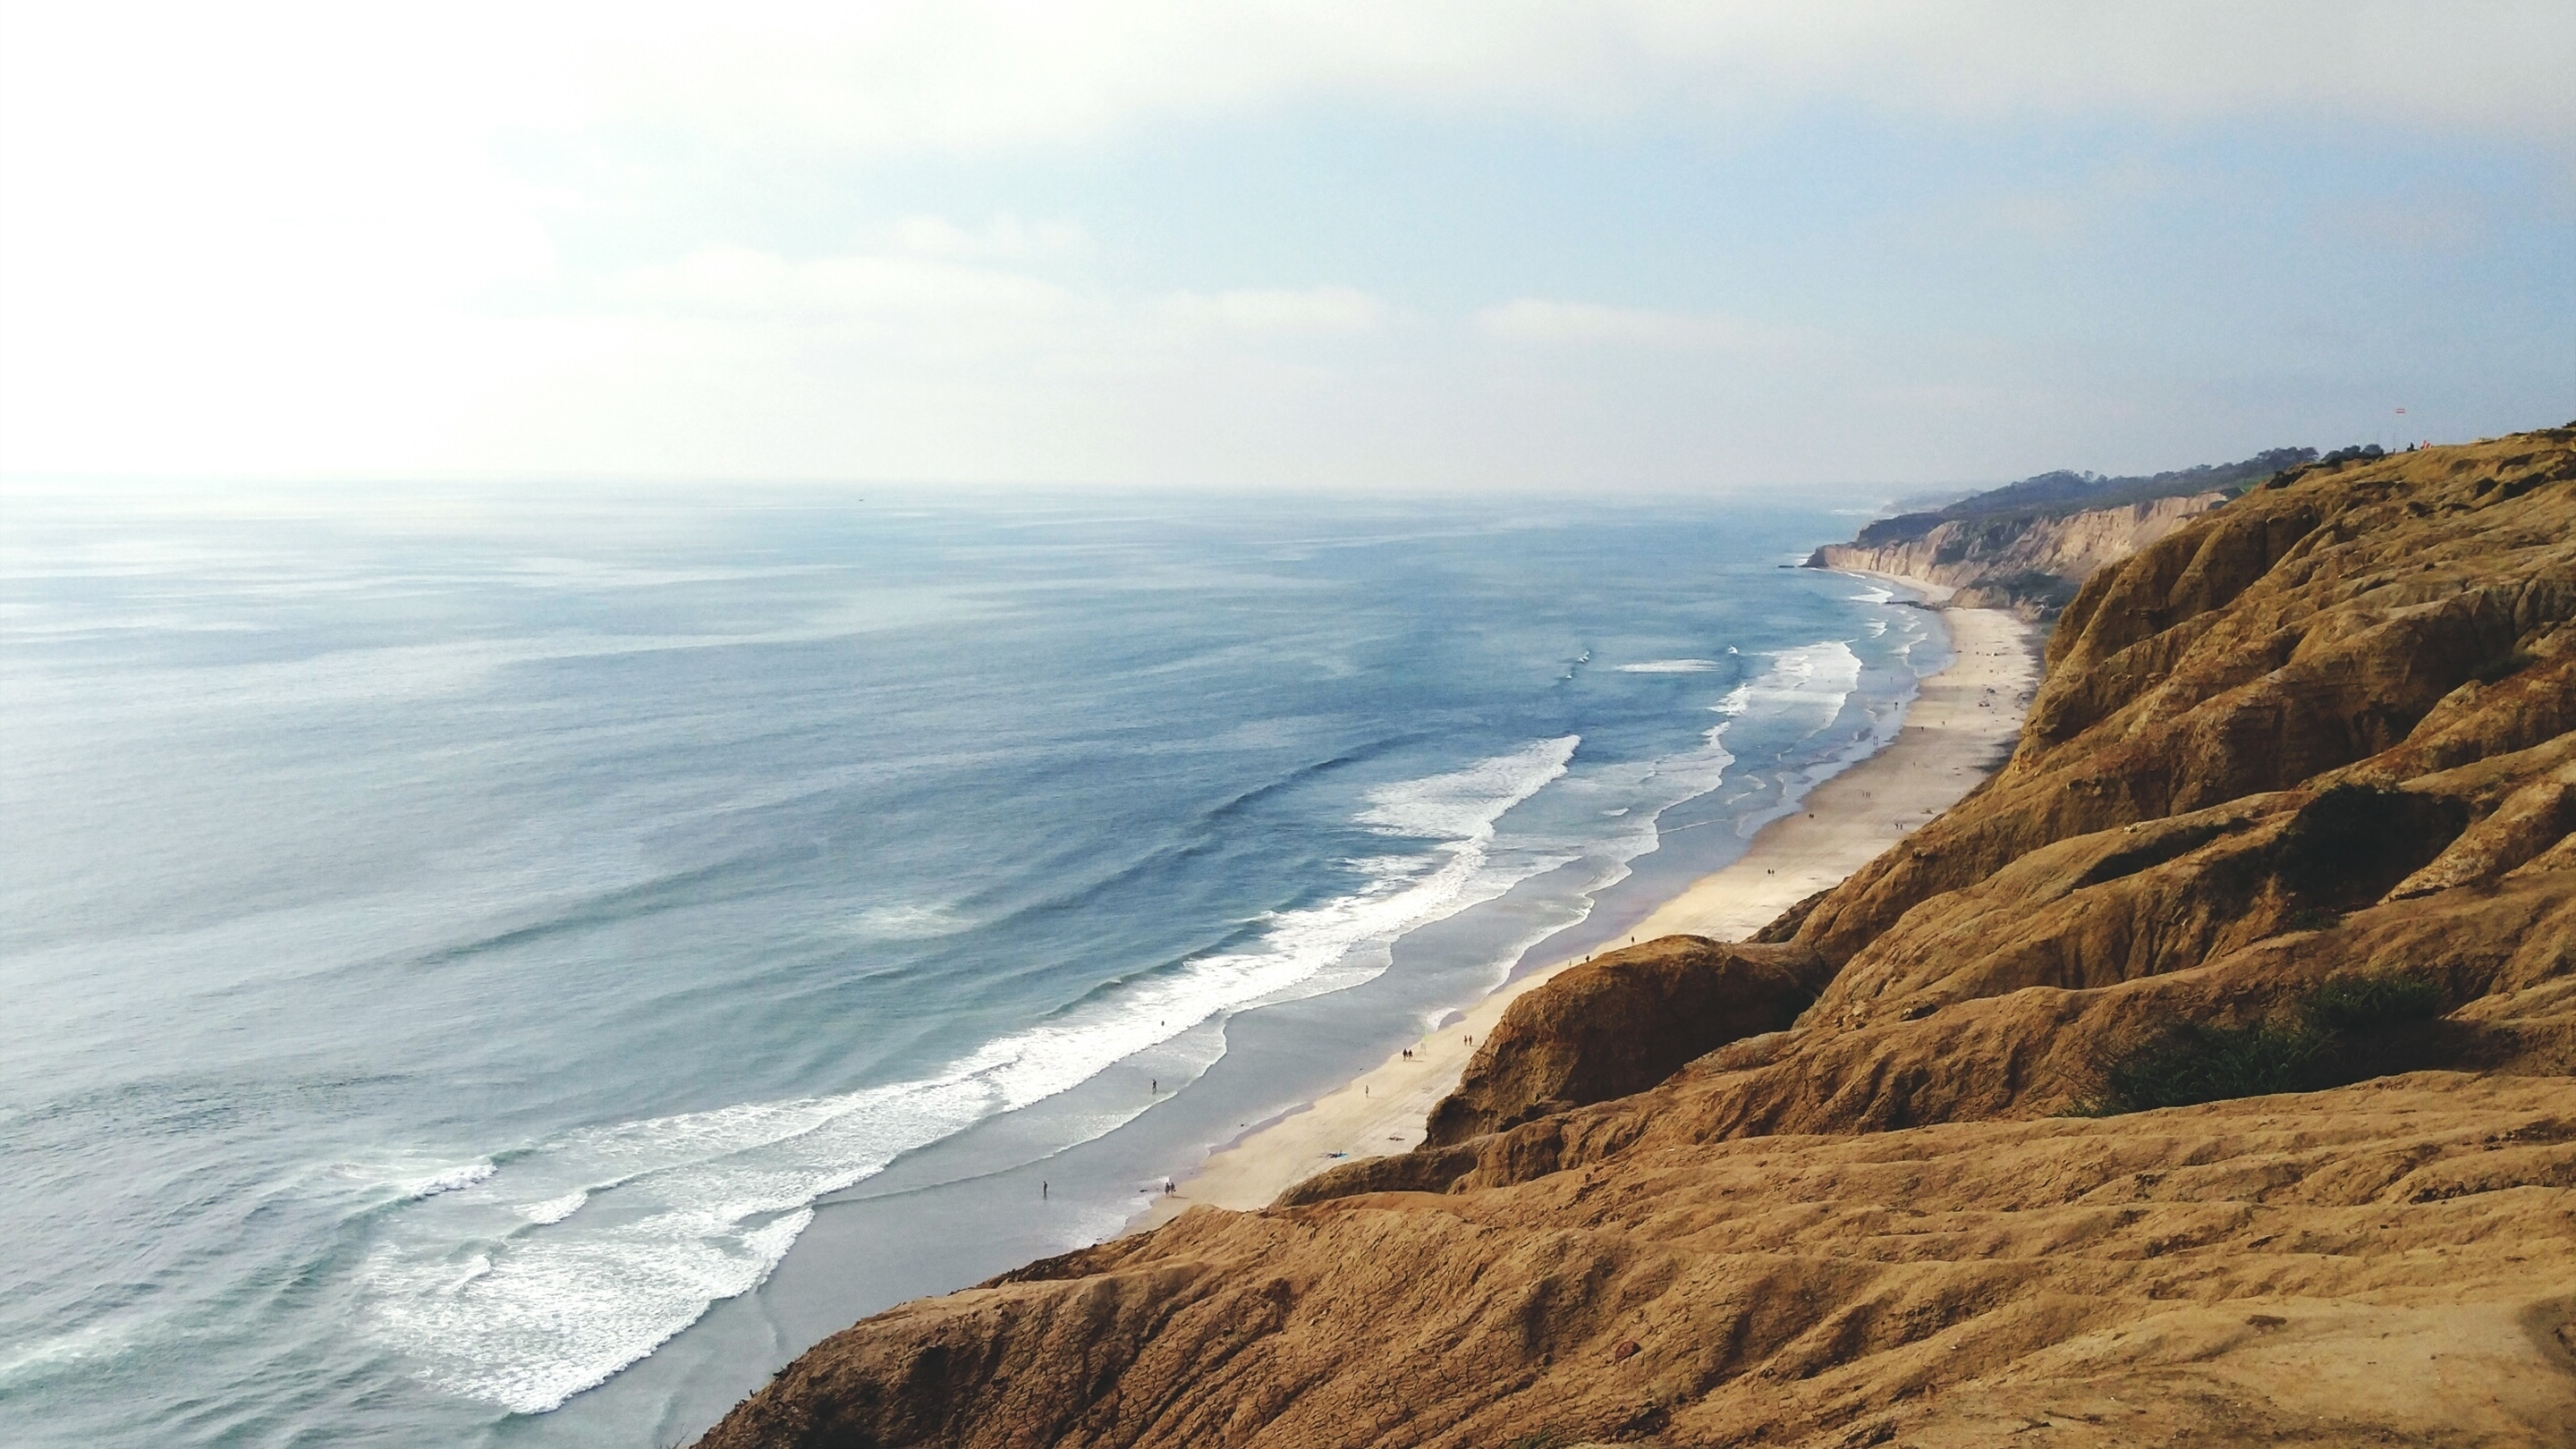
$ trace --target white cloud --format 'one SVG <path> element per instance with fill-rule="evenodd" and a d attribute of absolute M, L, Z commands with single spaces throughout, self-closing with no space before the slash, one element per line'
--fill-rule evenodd
<path fill-rule="evenodd" d="M 1780 349 L 1807 340 L 1792 329 L 1759 326 L 1734 318 L 1531 298 L 1522 298 L 1480 310 L 1472 320 L 1484 334 L 1502 340 L 1537 343 L 1605 344 L 1685 349 Z"/>
<path fill-rule="evenodd" d="M 12 119 L 79 118 L 83 131 L 136 134 L 211 153 L 248 128 L 295 153 L 459 126 L 559 134 L 633 121 L 677 125 L 703 136 L 897 152 L 1063 143 L 1129 126 L 1309 101 L 1353 100 L 1434 110 L 1720 120 L 1799 98 L 1855 101 L 1894 112 L 2209 115 L 2327 112 L 2501 127 L 2567 137 L 2576 127 L 2576 10 L 2557 0 L 2445 4 L 2411 0 L 2172 0 L 2133 6 L 2068 5 L 2052 0 L 1859 0 L 1797 7 L 1768 0 L 1392 0 L 1364 7 L 1297 0 L 944 0 L 535 3 L 453 0 L 428 24 L 417 11 L 298 0 L 210 7 L 167 0 L 95 0 L 81 5 L 5 0 Z"/>
<path fill-rule="evenodd" d="M 737 319 L 800 322 L 926 321 L 947 324 L 993 319 L 1042 320 L 1062 318 L 1085 309 L 1086 303 L 1062 287 L 1013 272 L 909 256 L 853 255 L 795 261 L 742 246 L 705 249 L 677 263 L 629 269 L 603 280 L 596 294 L 610 303 L 645 311 Z"/>
<path fill-rule="evenodd" d="M 856 173 L 849 156 L 909 156 L 932 170 L 974 151 L 1053 166 L 1072 148 L 1227 116 L 1290 128 L 1334 107 L 1477 122 L 1520 116 L 1714 136 L 1804 109 L 1922 116 L 2240 118 L 2485 128 L 2564 149 L 2576 129 L 2576 9 L 2563 1 L 2441 5 L 2369 0 L 2080 6 L 2017 0 L 1795 6 L 1739 0 L 1394 0 L 1365 7 L 1264 0 L 891 0 L 845 3 L 388 5 L 0 0 L 0 467 L 325 472 L 699 471 L 1186 478 L 1232 465 L 1308 474 L 1565 467 L 1657 430 L 1651 389 L 1692 368 L 1783 389 L 1764 369 L 1811 338 L 1727 317 L 1522 296 L 1476 315 L 1481 334 L 1513 344 L 1492 381 L 1463 375 L 1482 358 L 1422 360 L 1455 332 L 1391 326 L 1403 303 L 1346 286 L 1183 292 L 1130 233 L 1094 239 L 1070 218 L 901 216 L 818 243 L 718 186 L 684 178 L 654 198 L 689 219 L 658 254 L 622 208 L 627 177 L 677 153 L 748 176 L 800 219 L 847 211 L 793 193 Z M 1850 394 L 1820 346 L 1797 356 L 1819 397 L 1772 409 L 1804 429 Z M 1263 338 L 1338 336 L 1376 372 L 1331 375 Z M 2081 224 L 2045 194 L 2005 218 L 2031 231 Z M 571 239 L 613 233 L 618 261 L 586 270 Z M 1542 343 L 1567 348 L 1563 367 L 1531 365 Z M 1905 471 L 1909 454 L 1837 463 Z M 1813 453 L 1785 421 L 1781 456 Z M 1675 413 L 1707 411 L 1705 377 Z M 1496 290 L 1569 285 L 1536 274 Z"/>
<path fill-rule="evenodd" d="M 920 256 L 1019 260 L 1055 256 L 1081 256 L 1091 251 L 1091 237 L 1077 221 L 1056 219 L 1028 222 L 1005 212 L 994 217 L 981 228 L 970 229 L 938 216 L 918 215 L 903 217 L 871 234 L 880 237 L 889 249 Z"/>
<path fill-rule="evenodd" d="M 1415 0 L 1362 7 L 1256 0 L 1214 6 L 1173 0 L 926 0 L 855 7 L 776 3 L 728 6 L 723 22 L 662 14 L 657 24 L 611 26 L 590 72 L 604 113 L 666 115 L 721 135 L 882 151 L 975 149 L 1084 140 L 1126 126 L 1311 100 L 1357 100 L 1433 109 L 1720 121 L 1782 101 L 1826 97 L 1901 113 L 2093 115 L 2127 112 L 2186 118 L 2265 113 L 2365 114 L 2565 135 L 2576 125 L 2576 101 L 2562 77 L 2576 66 L 2576 14 L 2563 4 L 2510 0 L 2465 6 L 2386 0 L 2167 0 L 2143 6 L 2071 6 L 2046 0 L 1864 0 L 1827 6 L 1784 6 L 1764 0 Z"/>
<path fill-rule="evenodd" d="M 1351 287 L 1326 285 L 1304 290 L 1250 289 L 1207 293 L 1181 292 L 1168 295 L 1157 302 L 1156 310 L 1163 319 L 1186 328 L 1219 330 L 1256 335 L 1353 335 L 1375 331 L 1385 319 L 1387 309 L 1376 297 Z"/>

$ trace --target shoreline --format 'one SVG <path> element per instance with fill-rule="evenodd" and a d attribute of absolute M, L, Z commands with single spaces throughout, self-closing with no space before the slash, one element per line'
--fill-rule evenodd
<path fill-rule="evenodd" d="M 2001 609 L 1939 609 L 1950 636 L 1951 663 L 1923 680 L 1890 743 L 1809 791 L 1796 811 L 1763 826 L 1740 859 L 1693 882 L 1638 921 L 1630 940 L 1684 932 L 1732 941 L 1749 935 L 1804 898 L 1837 883 L 1980 784 L 2009 751 L 2042 672 L 2036 630 Z M 1420 1143 L 1431 1107 L 1455 1087 L 1474 1050 L 1514 1000 L 1592 955 L 1586 952 L 1522 971 L 1417 1042 L 1320 1097 L 1258 1124 L 1213 1150 L 1189 1175 L 1126 1223 L 1125 1234 L 1152 1229 L 1197 1204 L 1256 1211 L 1298 1181 L 1338 1162 L 1407 1151 Z M 1952 592 L 1924 580 L 1838 569 L 1936 601 Z"/>

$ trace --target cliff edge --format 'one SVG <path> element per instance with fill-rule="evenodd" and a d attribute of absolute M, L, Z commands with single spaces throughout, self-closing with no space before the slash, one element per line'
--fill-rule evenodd
<path fill-rule="evenodd" d="M 1947 592 L 1942 601 L 1962 607 L 2005 609 L 2032 623 L 2055 617 L 2094 571 L 2129 556 L 2270 476 L 2319 460 L 2314 449 L 2283 447 L 2231 464 L 2209 465 L 2143 477 L 2113 478 L 2063 471 L 2045 474 L 1964 498 L 1943 508 L 1882 519 L 1865 526 L 1852 543 L 1822 546 L 1807 561 L 1807 567 L 1846 569 L 1909 578 Z M 2337 459 L 2364 456 L 2359 449 L 2337 455 Z"/>
<path fill-rule="evenodd" d="M 1846 881 L 1741 946 L 1674 937 L 1610 955 L 1522 997 L 1422 1149 L 1327 1172 L 1259 1214 L 1196 1208 L 1169 1224 L 878 1315 L 816 1346 L 706 1436 L 710 1448 L 930 1445 L 1974 1445 L 2045 1431 L 2029 1443 L 2559 1445 L 2576 1441 L 2576 429 L 2290 469 L 2094 574 L 2065 606 L 2019 747 L 1995 778 Z"/>
<path fill-rule="evenodd" d="M 2228 493 L 2210 492 L 2082 511 L 2050 519 L 1944 520 L 1922 536 L 1870 545 L 1856 543 L 1823 546 L 1808 559 L 1809 567 L 1852 570 L 1926 581 L 1949 591 L 1943 601 L 1962 607 L 2002 608 L 2032 622 L 2052 617 L 2071 600 L 2083 580 L 2103 566 L 2141 550 L 2187 522 L 2228 502 Z"/>

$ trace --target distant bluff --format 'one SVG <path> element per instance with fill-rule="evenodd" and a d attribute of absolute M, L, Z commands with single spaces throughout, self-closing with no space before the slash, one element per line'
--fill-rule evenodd
<path fill-rule="evenodd" d="M 1330 1171 L 1258 1214 L 1196 1209 L 1168 1225 L 876 1316 L 818 1345 L 707 1435 L 707 1446 L 1086 1445 L 2109 1445 L 2302 1444 L 2561 1445 L 2576 1441 L 2576 564 L 2576 431 L 2290 468 L 2093 576 L 2067 604 L 2049 647 L 2049 673 L 2011 762 L 1959 805 L 1751 942 L 1652 941 L 1529 993 L 1483 1051 L 1435 1146 Z"/>
<path fill-rule="evenodd" d="M 2319 460 L 2315 449 L 2282 447 L 2232 464 L 2208 465 L 2147 476 L 2108 478 L 2066 471 L 2048 473 L 1970 496 L 1937 510 L 1902 514 L 1866 525 L 1852 543 L 1822 546 L 1806 561 L 1809 567 L 1858 570 L 1920 579 L 1952 591 L 1949 601 L 1961 606 L 2008 609 L 2031 622 L 2051 618 L 2070 601 L 2083 581 L 2100 568 L 2124 558 L 2272 476 Z M 2337 455 L 2338 460 L 2366 456 L 2356 448 Z"/>

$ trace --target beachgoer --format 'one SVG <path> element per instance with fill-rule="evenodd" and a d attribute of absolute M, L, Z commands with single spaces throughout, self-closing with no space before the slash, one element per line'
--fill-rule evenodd
<path fill-rule="evenodd" d="M 1042 1201 L 1048 1200 L 1050 1193 L 1050 1184 L 1042 1180 L 1041 1189 Z"/>

